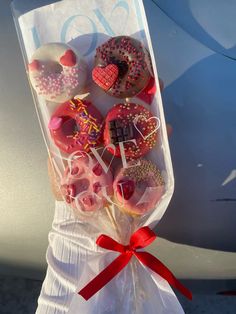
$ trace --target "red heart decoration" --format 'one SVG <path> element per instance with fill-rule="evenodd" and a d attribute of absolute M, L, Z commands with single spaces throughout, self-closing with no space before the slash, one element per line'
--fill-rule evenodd
<path fill-rule="evenodd" d="M 144 101 L 148 104 L 151 105 L 152 102 L 155 94 L 156 93 L 156 89 L 155 80 L 152 76 L 151 78 L 148 83 L 148 84 L 145 89 L 140 92 L 137 96 L 140 99 Z"/>
<path fill-rule="evenodd" d="M 29 65 L 28 63 L 28 67 L 29 71 L 36 71 L 40 69 L 40 64 L 38 60 L 33 60 Z"/>
<path fill-rule="evenodd" d="M 93 170 L 93 172 L 96 176 L 100 176 L 101 175 L 103 170 L 102 169 L 101 165 L 98 163 L 93 167 L 92 172 Z"/>
<path fill-rule="evenodd" d="M 70 204 L 73 200 L 76 194 L 76 188 L 74 184 L 68 184 L 70 185 L 66 185 L 62 186 L 62 192 L 65 196 L 65 198 L 66 202 Z"/>
<path fill-rule="evenodd" d="M 66 51 L 64 55 L 60 58 L 60 63 L 61 65 L 70 67 L 74 66 L 77 62 L 75 53 L 70 49 Z"/>
<path fill-rule="evenodd" d="M 100 67 L 98 66 L 93 69 L 92 73 L 92 77 L 95 83 L 99 86 L 104 90 L 106 91 L 110 89 L 114 84 L 116 81 L 118 77 L 119 71 L 118 66 L 114 64 L 110 64 L 105 67 Z"/>
<path fill-rule="evenodd" d="M 67 194 L 70 196 L 74 197 L 76 193 L 76 188 L 74 184 L 71 184 L 67 185 Z"/>
<path fill-rule="evenodd" d="M 71 173 L 70 171 L 71 175 L 77 175 L 79 171 L 79 168 L 77 166 L 75 167 L 72 169 L 71 168 Z"/>
<path fill-rule="evenodd" d="M 87 195 L 89 196 L 84 197 L 82 200 L 84 204 L 90 207 L 94 205 L 94 199 L 92 195 Z"/>
<path fill-rule="evenodd" d="M 93 190 L 95 193 L 99 193 L 101 191 L 102 187 L 100 183 L 98 182 L 97 182 L 93 184 Z"/>
<path fill-rule="evenodd" d="M 125 200 L 129 200 L 133 194 L 135 189 L 135 185 L 134 181 L 130 180 L 120 180 L 117 184 L 117 190 L 119 194 L 123 197 L 124 197 Z"/>

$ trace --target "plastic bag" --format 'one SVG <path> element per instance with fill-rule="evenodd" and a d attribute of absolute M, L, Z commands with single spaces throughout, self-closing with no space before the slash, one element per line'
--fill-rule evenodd
<path fill-rule="evenodd" d="M 82 246 L 93 253 L 81 274 L 78 290 L 82 288 L 114 259 L 118 254 L 99 248 L 95 242 L 101 234 L 105 234 L 125 245 L 133 233 L 143 226 L 154 227 L 163 216 L 173 193 L 174 182 L 157 72 L 151 41 L 142 1 L 137 0 L 115 1 L 96 0 L 87 2 L 80 0 L 64 0 L 39 7 L 39 1 L 23 4 L 16 0 L 12 5 L 17 30 L 37 112 L 45 141 L 61 193 L 69 211 L 73 211 L 76 217 Z M 102 289 L 86 302 L 76 291 L 68 313 L 76 313 L 76 309 L 83 313 L 155 313 L 158 306 L 158 313 L 182 313 L 183 311 L 168 283 L 132 258 L 130 264 Z"/>

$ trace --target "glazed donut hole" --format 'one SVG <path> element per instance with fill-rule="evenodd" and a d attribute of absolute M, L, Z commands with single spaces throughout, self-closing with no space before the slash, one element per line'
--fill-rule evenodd
<path fill-rule="evenodd" d="M 62 121 L 61 129 L 64 136 L 70 136 L 72 134 L 76 134 L 74 133 L 80 132 L 80 127 L 77 123 L 76 120 L 71 117 L 67 116 L 66 116 L 59 117 L 63 120 Z"/>
<path fill-rule="evenodd" d="M 41 65 L 41 66 L 44 70 L 45 75 L 50 75 L 52 73 L 57 74 L 61 74 L 63 72 L 63 68 L 61 64 L 59 62 L 53 61 L 44 61 Z"/>

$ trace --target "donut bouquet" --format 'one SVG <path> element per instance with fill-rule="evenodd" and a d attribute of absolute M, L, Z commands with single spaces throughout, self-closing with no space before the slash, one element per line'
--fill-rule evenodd
<path fill-rule="evenodd" d="M 135 249 L 142 249 L 156 239 L 152 229 L 161 218 L 167 207 L 173 192 L 173 176 L 156 67 L 142 1 L 93 1 L 86 3 L 80 0 L 65 0 L 38 8 L 17 17 L 17 26 L 20 33 L 28 75 L 52 165 L 66 210 L 73 213 L 78 225 L 78 231 L 87 241 L 88 250 L 97 252 L 91 260 L 95 263 L 84 271 L 69 312 L 76 313 L 74 308 L 79 307 L 81 313 L 155 313 L 156 306 L 162 308 L 161 313 L 180 313 L 182 310 L 169 284 L 188 295 L 184 288 L 167 268 L 161 270 L 156 266 L 158 262 L 137 253 Z M 114 256 L 105 250 L 120 252 L 120 260 L 113 260 Z M 149 267 L 153 273 L 148 275 L 145 267 Z M 101 274 L 94 274 L 94 268 L 98 269 Z M 128 263 L 134 254 L 137 259 Z M 166 304 L 159 300 L 165 298 Z M 166 288 L 170 294 L 165 295 Z"/>
<path fill-rule="evenodd" d="M 58 173 L 58 184 L 64 201 L 73 209 L 76 216 L 98 224 L 99 216 L 104 220 L 105 212 L 110 211 L 109 219 L 113 216 L 112 223 L 119 234 L 119 229 L 120 211 L 134 219 L 128 219 L 131 231 L 139 222 L 140 218 L 147 216 L 158 206 L 165 194 L 165 181 L 159 165 L 149 157 L 151 151 L 160 144 L 160 118 L 154 115 L 151 110 L 151 103 L 144 96 L 151 91 L 154 96 L 155 81 L 149 52 L 140 41 L 130 36 L 124 35 L 110 38 L 96 48 L 93 62 L 90 67 L 75 48 L 65 43 L 48 43 L 39 47 L 33 54 L 28 64 L 28 73 L 31 84 L 37 95 L 47 101 L 47 106 L 53 106 L 47 126 L 49 134 L 51 160 L 58 155 L 64 166 L 64 171 Z M 96 105 L 96 98 L 99 93 L 103 103 L 101 109 L 101 99 Z M 137 96 L 142 94 L 146 102 Z M 91 73 L 88 72 L 92 65 Z"/>

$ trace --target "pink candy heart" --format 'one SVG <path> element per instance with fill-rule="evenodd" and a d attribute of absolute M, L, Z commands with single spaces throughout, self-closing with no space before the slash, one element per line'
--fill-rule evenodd
<path fill-rule="evenodd" d="M 62 118 L 58 117 L 53 117 L 50 121 L 48 125 L 48 128 L 51 130 L 55 130 L 59 129 L 60 125 L 61 127 L 62 122 Z"/>

